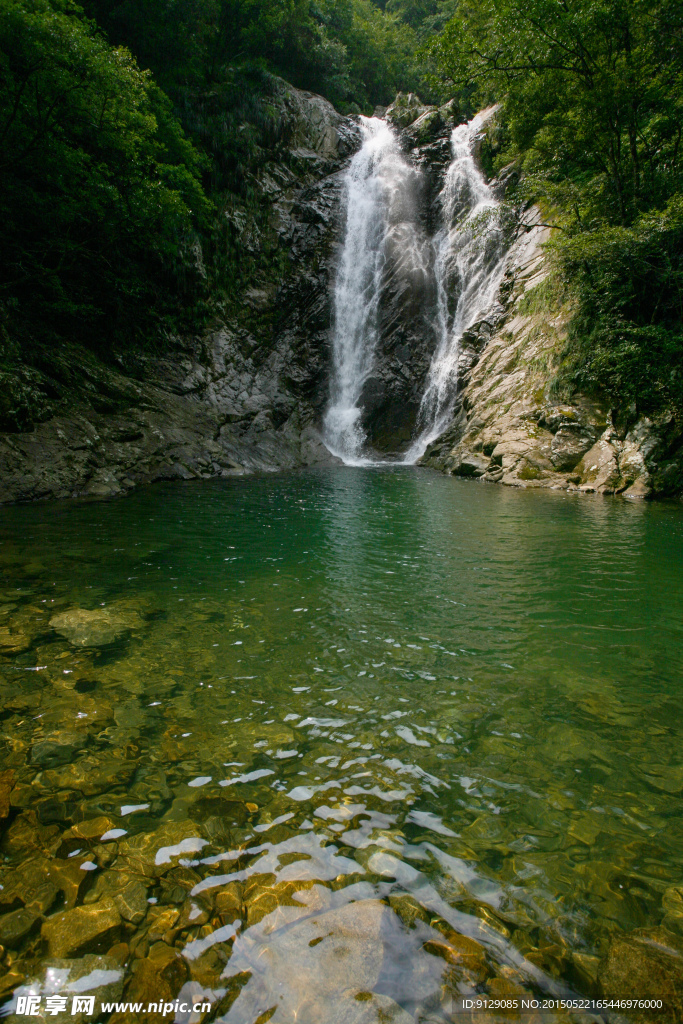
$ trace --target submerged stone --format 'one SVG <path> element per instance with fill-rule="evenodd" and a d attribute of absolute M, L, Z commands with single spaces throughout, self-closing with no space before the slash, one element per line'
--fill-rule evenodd
<path fill-rule="evenodd" d="M 29 639 L 24 633 L 16 631 L 12 631 L 5 625 L 0 628 L 0 654 L 11 655 L 21 653 L 29 649 L 31 645 Z"/>
<path fill-rule="evenodd" d="M 647 930 L 643 929 L 624 935 L 618 935 L 613 939 L 606 956 L 600 964 L 598 975 L 600 989 L 605 998 L 628 998 L 636 995 L 639 1000 L 659 999 L 663 1002 L 664 1012 L 658 1019 L 662 1021 L 679 1021 L 683 1015 L 683 946 L 681 940 L 662 928 Z M 652 1010 L 633 1013 L 632 1019 L 635 1023 L 652 1019 Z"/>
<path fill-rule="evenodd" d="M 679 933 L 683 932 L 683 886 L 672 886 L 667 889 L 662 898 L 662 904 L 665 914 L 663 921 L 663 925 L 673 931 Z"/>
<path fill-rule="evenodd" d="M 63 835 L 64 840 L 71 839 L 88 841 L 100 839 L 114 828 L 114 822 L 109 818 L 105 816 L 101 816 L 75 824 L 70 830 Z"/>
<path fill-rule="evenodd" d="M 357 1000 L 358 993 L 372 993 L 379 981 L 384 961 L 400 923 L 392 911 L 378 900 L 367 899 L 290 922 L 283 918 L 283 926 L 272 931 L 269 919 L 248 930 L 243 937 L 236 940 L 226 976 L 246 972 L 252 973 L 252 979 L 241 991 L 232 1009 L 232 1020 L 252 1020 L 258 1016 L 257 1007 L 269 1006 L 278 999 L 277 1020 L 308 1020 L 322 1023 L 373 1020 L 363 1015 L 365 999 Z"/>
<path fill-rule="evenodd" d="M 177 950 L 170 947 L 161 941 L 152 946 L 147 956 L 134 962 L 132 968 L 132 975 L 127 985 L 126 994 L 128 1000 L 143 1003 L 145 1008 L 151 1004 L 159 1005 L 159 1012 L 151 1011 L 135 1015 L 135 1020 L 151 1024 L 158 1022 L 168 1021 L 161 1012 L 161 1004 L 175 999 L 189 976 L 188 964 Z M 123 1013 L 114 1013 L 110 1018 L 110 1024 L 119 1024 L 128 1018 Z"/>
<path fill-rule="evenodd" d="M 22 943 L 37 927 L 40 921 L 39 915 L 26 909 L 19 909 L 10 913 L 0 916 L 0 945 L 16 950 Z"/>
<path fill-rule="evenodd" d="M 35 778 L 33 785 L 40 792 L 50 792 L 56 790 L 76 790 L 87 796 L 95 795 L 118 786 L 126 785 L 135 771 L 135 763 L 112 759 L 101 760 L 93 756 L 89 756 L 60 768 L 48 769 Z"/>
<path fill-rule="evenodd" d="M 98 903 L 79 907 L 49 917 L 43 924 L 42 934 L 47 943 L 49 955 L 59 957 L 77 957 L 89 952 L 103 952 L 117 941 L 121 924 L 121 917 L 113 900 L 109 897 L 103 897 Z"/>
<path fill-rule="evenodd" d="M 115 1001 L 121 999 L 123 988 L 123 971 L 120 964 L 112 957 L 89 954 L 77 959 L 49 958 L 42 961 L 38 972 L 20 977 L 21 988 L 17 988 L 15 983 L 14 997 L 8 1007 L 12 1011 L 16 1010 L 17 997 L 29 991 L 41 997 L 38 1013 L 31 1016 L 31 1020 L 39 1024 L 50 1021 L 54 1024 L 86 1024 L 94 1019 L 93 1015 L 87 1013 L 87 1009 L 74 1011 L 73 996 L 96 996 L 96 1010 L 100 1002 Z M 66 1006 L 63 1010 L 47 1008 L 47 999 L 52 996 L 66 997 Z"/>
<path fill-rule="evenodd" d="M 67 730 L 63 730 L 51 734 L 34 743 L 31 752 L 31 760 L 35 764 L 50 768 L 65 764 L 71 761 L 77 752 L 87 746 L 89 739 L 87 733 Z"/>
<path fill-rule="evenodd" d="M 91 610 L 76 608 L 59 614 L 50 619 L 50 626 L 69 641 L 73 646 L 86 648 L 106 646 L 125 636 L 142 625 L 142 618 L 135 612 L 118 613 L 106 608 Z"/>
<path fill-rule="evenodd" d="M 142 833 L 120 842 L 118 852 L 132 873 L 157 878 L 169 872 L 181 860 L 200 853 L 207 844 L 198 825 L 192 821 L 187 820 L 176 822 L 165 822 L 155 832 Z"/>
<path fill-rule="evenodd" d="M 138 881 L 133 880 L 121 891 L 114 895 L 114 901 L 119 912 L 124 920 L 128 921 L 135 925 L 140 925 L 150 907 L 147 901 L 147 889 L 145 885 Z"/>
<path fill-rule="evenodd" d="M 51 854 L 56 851 L 60 843 L 58 826 L 52 825 L 41 825 L 34 810 L 26 809 L 11 823 L 2 836 L 2 850 L 9 855 L 20 854 L 25 857 L 38 852 Z M 12 792 L 12 806 L 16 806 L 13 798 L 15 793 Z"/>
<path fill-rule="evenodd" d="M 15 779 L 15 775 L 13 770 L 9 769 L 0 773 L 0 820 L 7 818 L 10 811 L 10 795 Z"/>

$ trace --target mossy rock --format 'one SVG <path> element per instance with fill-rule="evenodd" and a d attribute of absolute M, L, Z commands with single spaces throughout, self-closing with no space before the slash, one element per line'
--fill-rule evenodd
<path fill-rule="evenodd" d="M 416 94 L 399 92 L 393 102 L 387 109 L 385 117 L 394 127 L 403 129 L 409 126 L 430 109 L 423 104 Z"/>
<path fill-rule="evenodd" d="M 521 469 L 517 473 L 518 478 L 522 480 L 535 480 L 541 478 L 542 474 L 539 468 L 528 462 L 525 462 Z"/>
<path fill-rule="evenodd" d="M 19 433 L 32 431 L 36 423 L 49 419 L 53 414 L 42 376 L 36 371 L 27 367 L 18 367 L 0 371 L 0 431 Z"/>

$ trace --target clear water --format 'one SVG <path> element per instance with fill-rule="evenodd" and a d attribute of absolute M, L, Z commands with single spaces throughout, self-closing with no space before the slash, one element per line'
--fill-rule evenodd
<path fill-rule="evenodd" d="M 139 992 L 142 960 L 152 973 L 167 945 L 184 956 L 173 993 L 208 992 L 225 1022 L 448 1021 L 453 997 L 468 993 L 597 992 L 596 967 L 618 937 L 664 925 L 675 936 L 682 867 L 683 520 L 679 507 L 485 487 L 403 467 L 392 469 L 327 469 L 270 477 L 154 487 L 113 503 L 32 505 L 0 511 L 0 636 L 25 636 L 26 650 L 0 658 L 1 771 L 12 770 L 12 809 L 1 836 L 0 901 L 28 871 L 46 878 L 82 871 L 74 902 L 92 908 L 130 880 L 146 888 L 145 916 L 94 940 L 69 939 L 74 960 L 88 951 L 117 957 L 129 999 Z M 72 608 L 104 608 L 136 616 L 133 632 L 106 646 L 77 649 L 48 625 L 51 615 Z M 31 931 L 5 954 L 5 995 L 43 983 L 50 922 L 69 903 L 62 889 Z M 34 764 L 43 740 L 80 729 L 82 744 L 61 767 Z M 75 839 L 74 826 L 102 817 L 125 836 Z"/>

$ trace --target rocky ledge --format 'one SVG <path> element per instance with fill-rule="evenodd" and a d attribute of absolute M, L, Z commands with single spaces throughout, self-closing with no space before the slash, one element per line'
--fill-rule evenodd
<path fill-rule="evenodd" d="M 533 207 L 522 216 L 517 239 L 509 251 L 505 279 L 501 289 L 502 310 L 476 325 L 464 336 L 460 357 L 461 388 L 452 423 L 446 432 L 428 448 L 420 463 L 450 474 L 525 488 L 538 487 L 602 494 L 622 494 L 631 498 L 677 495 L 683 490 L 683 436 L 672 414 L 664 413 L 657 420 L 637 415 L 634 409 L 618 416 L 605 404 L 578 393 L 569 403 L 553 397 L 551 385 L 565 337 L 567 312 L 541 299 L 550 273 L 544 248 L 551 230 L 543 225 L 539 210 Z"/>
<path fill-rule="evenodd" d="M 178 351 L 163 360 L 148 360 L 144 382 L 132 380 L 80 352 L 92 393 L 77 393 L 71 408 L 37 425 L 29 432 L 0 435 L 0 502 L 12 502 L 43 498 L 116 496 L 140 484 L 166 479 L 188 479 L 232 476 L 255 470 L 276 470 L 330 459 L 311 422 L 312 412 L 284 382 L 285 354 L 275 349 L 262 364 L 239 352 L 234 336 L 225 327 L 196 347 Z"/>

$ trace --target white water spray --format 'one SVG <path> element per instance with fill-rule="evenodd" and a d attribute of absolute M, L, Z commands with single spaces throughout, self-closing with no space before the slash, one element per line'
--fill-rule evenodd
<path fill-rule="evenodd" d="M 389 260 L 401 271 L 426 273 L 414 213 L 418 174 L 405 160 L 390 126 L 378 118 L 362 118 L 363 145 L 351 161 L 345 177 L 346 224 L 343 247 L 334 294 L 333 364 L 330 403 L 324 418 L 324 439 L 329 450 L 349 465 L 363 465 L 372 462 L 364 453 L 366 435 L 361 423 L 362 410 L 359 405 L 364 385 L 372 371 L 378 338 L 379 307 L 385 266 Z"/>
<path fill-rule="evenodd" d="M 428 447 L 448 426 L 453 412 L 458 388 L 458 363 L 462 335 L 493 308 L 505 267 L 506 248 L 500 206 L 475 162 L 473 146 L 483 124 L 492 112 L 491 108 L 479 113 L 469 123 L 455 127 L 451 138 L 452 158 L 440 197 L 443 215 L 443 227 L 434 239 L 437 293 L 436 326 L 439 341 L 431 363 L 416 423 L 417 435 L 403 461 L 409 464 L 418 460 Z"/>

